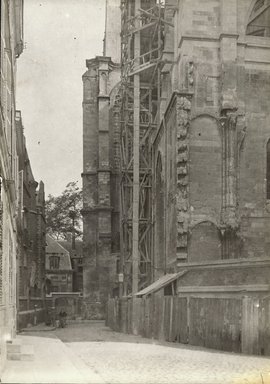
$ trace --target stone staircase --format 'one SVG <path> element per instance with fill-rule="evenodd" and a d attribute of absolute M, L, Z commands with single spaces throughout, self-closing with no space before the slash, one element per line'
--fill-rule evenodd
<path fill-rule="evenodd" d="M 7 360 L 31 361 L 35 360 L 34 359 L 34 350 L 33 345 L 26 344 L 22 344 L 22 340 L 17 338 L 15 339 L 7 342 Z"/>

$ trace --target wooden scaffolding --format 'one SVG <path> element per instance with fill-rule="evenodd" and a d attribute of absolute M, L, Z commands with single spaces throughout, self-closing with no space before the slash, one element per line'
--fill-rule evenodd
<path fill-rule="evenodd" d="M 121 232 L 120 240 L 121 250 L 120 268 L 123 275 L 123 288 L 120 293 L 126 295 L 135 293 L 152 281 L 153 237 L 152 202 L 152 173 L 151 138 L 159 123 L 159 108 L 161 89 L 160 83 L 163 46 L 164 22 L 164 3 L 160 0 L 121 0 L 122 16 L 122 55 L 121 94 L 122 98 L 121 117 Z"/>

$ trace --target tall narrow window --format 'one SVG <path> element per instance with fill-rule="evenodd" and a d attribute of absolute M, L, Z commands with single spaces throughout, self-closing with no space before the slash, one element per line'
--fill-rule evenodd
<path fill-rule="evenodd" d="M 155 226 L 156 236 L 155 264 L 155 267 L 161 276 L 164 272 L 165 264 L 165 226 L 164 228 L 165 222 L 165 207 L 164 184 L 164 178 L 162 168 L 162 162 L 161 155 L 159 152 L 158 156 L 156 168 L 156 222 Z"/>
<path fill-rule="evenodd" d="M 267 144 L 267 156 L 266 173 L 266 177 L 267 187 L 266 196 L 270 201 L 270 139 Z"/>
<path fill-rule="evenodd" d="M 49 261 L 50 259 L 50 269 L 59 269 L 60 257 L 58 256 L 50 256 Z"/>

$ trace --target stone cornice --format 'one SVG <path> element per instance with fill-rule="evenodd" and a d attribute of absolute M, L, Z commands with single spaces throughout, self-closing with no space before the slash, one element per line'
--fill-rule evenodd
<path fill-rule="evenodd" d="M 99 238 L 111 238 L 112 236 L 111 232 L 99 232 Z"/>
<path fill-rule="evenodd" d="M 105 206 L 100 206 L 96 205 L 95 207 L 86 207 L 81 210 L 81 213 L 83 216 L 89 214 L 94 213 L 98 213 L 100 211 L 112 211 L 113 209 L 113 207 Z"/>
<path fill-rule="evenodd" d="M 89 69 L 93 67 L 98 67 L 99 63 L 106 63 L 109 67 L 111 69 L 119 68 L 122 66 L 118 63 L 114 63 L 111 59 L 111 57 L 105 56 L 96 56 L 95 58 L 89 59 L 86 60 L 86 67 Z"/>
<path fill-rule="evenodd" d="M 110 96 L 109 95 L 105 95 L 99 94 L 98 97 L 98 99 L 103 99 L 110 100 Z"/>
<path fill-rule="evenodd" d="M 254 292 L 269 292 L 270 290 L 270 285 L 268 284 L 256 284 L 252 285 L 248 284 L 250 285 L 231 285 L 225 286 L 227 285 L 209 286 L 179 286 L 177 290 L 178 295 L 179 294 L 186 293 L 232 293 L 239 292 L 237 293 Z"/>
<path fill-rule="evenodd" d="M 249 268 L 270 266 L 270 259 L 268 258 L 254 258 L 250 259 L 246 258 L 247 259 L 237 259 L 215 260 L 206 262 L 196 263 L 197 262 L 191 263 L 179 263 L 178 262 L 177 267 L 181 269 L 195 270 L 206 269 L 215 269 L 238 268 Z"/>
<path fill-rule="evenodd" d="M 90 171 L 81 173 L 81 177 L 88 176 L 92 176 L 97 175 L 97 170 L 93 171 Z"/>
<path fill-rule="evenodd" d="M 178 45 L 178 48 L 181 48 L 184 41 L 185 40 L 202 41 L 210 42 L 219 43 L 220 38 L 219 35 L 216 35 L 215 37 L 199 35 L 182 35 Z"/>
<path fill-rule="evenodd" d="M 99 173 L 112 173 L 112 170 L 109 168 L 98 168 L 98 169 L 94 171 L 90 171 L 81 173 L 81 177 L 91 176 L 95 176 Z"/>
<path fill-rule="evenodd" d="M 220 32 L 219 40 L 223 39 L 224 38 L 233 38 L 237 39 L 239 38 L 239 34 L 235 33 L 230 33 L 222 32 L 221 34 Z"/>

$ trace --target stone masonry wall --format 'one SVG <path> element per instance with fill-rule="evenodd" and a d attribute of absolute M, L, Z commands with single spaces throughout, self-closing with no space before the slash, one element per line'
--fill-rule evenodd
<path fill-rule="evenodd" d="M 118 128 L 117 124 L 112 119 L 110 111 L 110 92 L 115 85 L 117 69 L 108 57 L 98 57 L 87 61 L 88 70 L 83 76 L 84 90 L 83 113 L 83 126 L 84 134 L 83 138 L 84 152 L 83 192 L 83 244 L 84 266 L 83 286 L 84 296 L 84 316 L 92 318 L 103 318 L 105 313 L 105 305 L 109 295 L 111 295 L 115 285 L 116 262 L 114 253 L 120 249 L 116 247 L 116 239 L 119 228 L 119 205 L 115 195 L 115 178 L 117 174 L 114 163 L 116 159 L 112 150 L 111 144 Z"/>
<path fill-rule="evenodd" d="M 268 256 L 270 243 L 268 239 L 270 206 L 266 196 L 267 173 L 266 148 L 270 135 L 270 109 L 268 101 L 270 95 L 269 62 L 270 42 L 269 37 L 246 36 L 246 27 L 254 2 L 239 0 L 213 0 L 179 1 L 174 14 L 175 33 L 174 38 L 174 63 L 168 76 L 168 66 L 164 80 L 163 97 L 168 89 L 173 91 L 162 99 L 165 121 L 165 126 L 159 144 L 155 146 L 155 157 L 160 151 L 166 163 L 165 179 L 166 255 L 167 265 L 176 262 L 199 262 L 236 258 L 262 258 Z M 177 93 L 178 105 L 174 102 Z M 167 86 L 169 75 L 171 86 Z"/>

